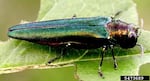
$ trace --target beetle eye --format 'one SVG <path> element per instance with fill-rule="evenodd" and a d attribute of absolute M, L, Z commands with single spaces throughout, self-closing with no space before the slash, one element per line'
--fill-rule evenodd
<path fill-rule="evenodd" d="M 128 36 L 129 38 L 134 37 L 136 38 L 137 36 L 135 32 L 129 32 Z"/>

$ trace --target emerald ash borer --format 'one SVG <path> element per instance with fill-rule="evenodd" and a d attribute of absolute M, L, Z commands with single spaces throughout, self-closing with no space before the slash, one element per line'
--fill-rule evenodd
<path fill-rule="evenodd" d="M 91 17 L 87 18 L 72 18 L 64 19 L 52 20 L 44 21 L 34 22 L 23 24 L 16 25 L 8 29 L 8 36 L 12 38 L 23 40 L 44 45 L 52 46 L 57 47 L 63 47 L 63 53 L 56 57 L 50 60 L 48 63 L 50 63 L 54 61 L 64 55 L 64 50 L 65 52 L 66 48 L 86 49 L 91 49 L 102 48 L 101 60 L 99 66 L 99 72 L 100 76 L 104 76 L 103 75 L 101 71 L 101 68 L 103 60 L 103 57 L 105 52 L 108 48 L 112 50 L 112 54 L 114 62 L 114 68 L 117 68 L 117 63 L 114 54 L 113 50 L 114 46 L 118 46 L 125 49 L 129 48 L 133 48 L 136 45 L 138 37 L 138 28 L 134 25 L 124 22 L 120 20 L 116 20 L 110 17 Z"/>

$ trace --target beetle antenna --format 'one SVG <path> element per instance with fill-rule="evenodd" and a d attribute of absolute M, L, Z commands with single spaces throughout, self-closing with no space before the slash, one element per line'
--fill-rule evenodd
<path fill-rule="evenodd" d="M 123 11 L 119 11 L 116 13 L 115 14 L 113 17 L 111 17 L 113 21 L 116 17 L 118 17 L 122 12 Z"/>
<path fill-rule="evenodd" d="M 140 23 L 140 27 L 136 29 L 140 29 L 140 30 L 137 36 L 140 36 L 143 28 L 143 24 L 144 24 L 143 18 L 141 18 Z M 139 44 L 135 44 L 140 47 L 141 52 L 141 56 L 143 56 L 144 52 L 144 48 L 143 45 Z"/>
<path fill-rule="evenodd" d="M 144 25 L 143 17 L 140 21 L 140 26 L 141 27 L 137 28 L 141 30 L 139 31 L 138 36 L 140 36 L 143 28 L 143 23 Z"/>

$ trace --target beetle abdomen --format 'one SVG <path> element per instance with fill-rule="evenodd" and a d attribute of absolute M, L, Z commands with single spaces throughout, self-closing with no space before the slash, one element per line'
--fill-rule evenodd
<path fill-rule="evenodd" d="M 105 38 L 97 38 L 86 36 L 66 36 L 64 37 L 53 38 L 45 39 L 33 39 L 35 40 L 31 39 L 33 40 L 28 40 L 28 41 L 37 43 L 41 44 L 46 45 L 57 47 L 57 46 L 61 47 L 60 46 L 64 47 L 69 44 L 70 44 L 70 47 L 78 49 L 93 49 L 101 47 L 104 45 L 108 45 L 110 44 L 110 40 L 109 40 Z"/>

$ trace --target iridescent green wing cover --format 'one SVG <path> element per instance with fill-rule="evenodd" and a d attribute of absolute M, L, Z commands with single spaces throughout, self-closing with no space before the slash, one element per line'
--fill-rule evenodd
<path fill-rule="evenodd" d="M 25 39 L 23 40 L 30 39 L 34 39 L 38 38 L 43 39 L 55 38 L 67 36 L 89 36 L 97 38 L 107 38 L 109 34 L 105 26 L 107 23 L 111 21 L 111 18 L 109 17 L 90 17 L 88 18 L 78 18 L 62 19 L 54 20 L 44 21 L 28 23 L 24 24 L 20 24 L 12 27 L 9 29 L 8 36 L 19 39 Z"/>

